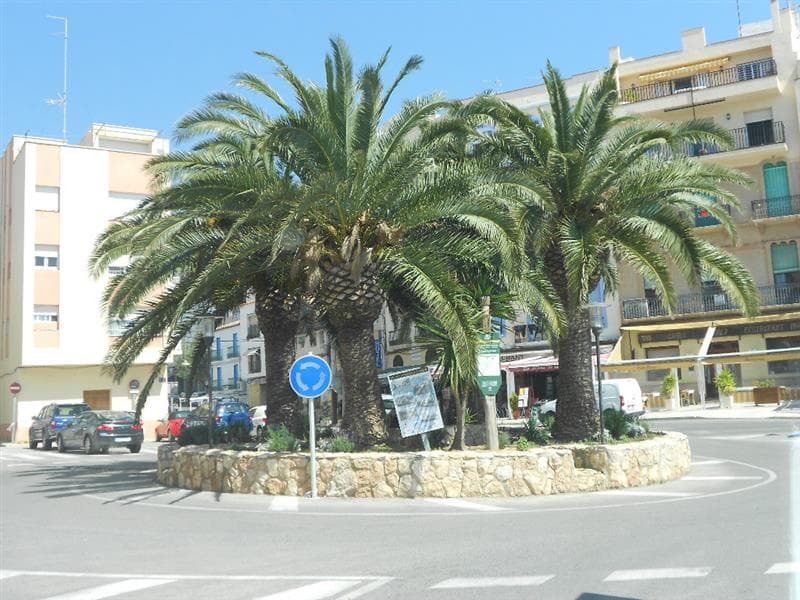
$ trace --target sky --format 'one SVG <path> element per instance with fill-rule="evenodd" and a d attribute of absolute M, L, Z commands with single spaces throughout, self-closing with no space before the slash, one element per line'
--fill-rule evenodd
<path fill-rule="evenodd" d="M 425 58 L 421 69 L 406 79 L 397 92 L 396 111 L 402 99 L 439 92 L 457 99 L 485 90 L 507 91 L 541 82 L 540 72 L 548 59 L 566 76 L 608 66 L 608 47 L 621 45 L 622 56 L 638 58 L 680 49 L 680 31 L 704 25 L 708 43 L 737 37 L 737 0 L 502 0 L 481 2 L 466 0 L 308 0 L 286 1 L 254 0 L 180 0 L 46 1 L 0 0 L 0 143 L 4 147 L 13 133 L 61 138 L 62 108 L 45 102 L 57 98 L 63 86 L 63 22 L 45 18 L 48 14 L 69 18 L 68 87 L 68 141 L 76 144 L 92 122 L 153 129 L 170 138 L 178 119 L 200 105 L 209 92 L 232 89 L 231 76 L 249 70 L 275 82 L 272 66 L 253 52 L 261 49 L 281 56 L 303 79 L 323 80 L 323 59 L 331 36 L 339 34 L 348 42 L 356 65 L 375 62 L 387 47 L 392 46 L 387 79 L 414 53 Z M 769 0 L 738 0 L 743 23 L 769 19 Z"/>

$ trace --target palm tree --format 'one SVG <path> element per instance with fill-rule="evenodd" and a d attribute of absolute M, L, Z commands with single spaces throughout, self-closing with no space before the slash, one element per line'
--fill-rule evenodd
<path fill-rule="evenodd" d="M 697 284 L 703 274 L 712 275 L 748 316 L 758 311 L 758 296 L 751 275 L 736 258 L 693 233 L 691 218 L 695 210 L 705 210 L 719 220 L 732 238 L 736 227 L 722 204 L 738 206 L 736 196 L 719 185 L 749 183 L 743 174 L 716 165 L 687 158 L 678 151 L 685 142 L 711 142 L 724 147 L 731 143 L 727 132 L 707 120 L 667 124 L 614 115 L 618 102 L 614 67 L 608 69 L 591 89 L 585 87 L 572 104 L 559 73 L 548 63 L 543 79 L 549 96 L 549 110 L 541 110 L 537 120 L 497 97 L 479 96 L 462 108 L 457 118 L 480 119 L 491 127 L 474 135 L 479 149 L 504 167 L 522 175 L 535 200 L 526 206 L 524 224 L 527 230 L 527 250 L 532 266 L 546 275 L 564 312 L 557 339 L 560 374 L 556 435 L 561 440 L 588 439 L 597 429 L 597 413 L 592 391 L 591 350 L 587 304 L 589 295 L 602 279 L 607 295 L 617 290 L 618 264 L 625 262 L 653 282 L 666 307 L 675 308 L 676 297 L 670 262 L 690 284 Z"/>
<path fill-rule="evenodd" d="M 438 319 L 459 350 L 468 353 L 475 340 L 471 337 L 472 307 L 459 296 L 459 285 L 444 254 L 470 255 L 479 244 L 496 246 L 506 265 L 517 264 L 522 251 L 517 224 L 507 197 L 521 193 L 476 162 L 460 160 L 436 161 L 460 127 L 436 124 L 435 116 L 453 105 L 438 96 L 407 101 L 391 119 L 385 110 L 398 84 L 422 63 L 420 57 L 412 57 L 386 89 L 381 79 L 388 52 L 374 65 L 364 66 L 356 76 L 348 49 L 341 39 L 333 39 L 325 64 L 325 83 L 321 86 L 301 81 L 282 60 L 270 54 L 259 53 L 277 65 L 277 73 L 294 92 L 296 108 L 285 101 L 269 84 L 254 75 L 240 75 L 237 83 L 270 99 L 282 110 L 264 140 L 264 147 L 276 155 L 296 179 L 302 192 L 284 205 L 287 211 L 273 240 L 273 255 L 283 250 L 293 254 L 303 266 L 311 300 L 331 329 L 337 340 L 344 381 L 344 426 L 362 447 L 381 441 L 386 436 L 374 357 L 373 326 L 386 300 L 385 289 L 403 289 Z"/>

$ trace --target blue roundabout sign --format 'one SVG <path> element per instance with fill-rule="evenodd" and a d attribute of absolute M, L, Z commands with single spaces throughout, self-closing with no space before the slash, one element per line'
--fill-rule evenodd
<path fill-rule="evenodd" d="M 318 397 L 328 390 L 331 384 L 331 369 L 327 362 L 322 358 L 312 354 L 308 354 L 295 360 L 290 370 L 289 375 L 290 384 L 293 390 L 300 396 L 306 398 Z"/>

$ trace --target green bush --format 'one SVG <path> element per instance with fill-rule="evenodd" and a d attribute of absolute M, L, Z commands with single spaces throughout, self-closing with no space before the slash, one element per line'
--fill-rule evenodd
<path fill-rule="evenodd" d="M 543 416 L 541 421 L 543 426 L 548 432 L 552 432 L 552 429 L 556 419 L 555 415 L 548 413 Z"/>
<path fill-rule="evenodd" d="M 232 443 L 239 442 L 246 442 L 250 440 L 250 428 L 245 423 L 239 422 L 234 422 L 225 430 L 223 430 L 223 436 L 227 441 Z"/>
<path fill-rule="evenodd" d="M 178 440 L 179 446 L 196 445 L 204 445 L 208 444 L 208 426 L 204 424 L 202 425 L 196 425 L 182 428 Z M 212 431 L 213 441 L 216 444 L 225 443 L 227 440 L 224 431 L 214 427 Z"/>
<path fill-rule="evenodd" d="M 509 434 L 504 431 L 498 432 L 498 444 L 500 449 L 506 448 L 511 442 Z"/>
<path fill-rule="evenodd" d="M 517 440 L 516 445 L 517 450 L 522 452 L 530 449 L 530 442 L 524 437 L 522 437 Z"/>
<path fill-rule="evenodd" d="M 613 438 L 619 439 L 627 435 L 630 428 L 630 424 L 627 415 L 624 410 L 609 408 L 603 412 L 604 426 Z"/>
<path fill-rule="evenodd" d="M 727 369 L 722 369 L 717 375 L 715 379 L 715 384 L 720 394 L 729 395 L 734 393 L 736 389 L 736 382 L 733 373 Z"/>
<path fill-rule="evenodd" d="M 339 435 L 333 438 L 330 444 L 330 452 L 345 452 L 347 453 L 354 452 L 356 449 L 355 443 L 346 436 Z"/>
<path fill-rule="evenodd" d="M 300 443 L 288 430 L 283 424 L 278 427 L 270 427 L 266 436 L 267 449 L 271 451 L 280 452 L 292 452 L 300 450 Z"/>
<path fill-rule="evenodd" d="M 635 438 L 642 437 L 646 436 L 647 432 L 643 426 L 639 423 L 630 424 L 627 434 L 629 438 Z"/>
<path fill-rule="evenodd" d="M 662 382 L 662 386 L 661 390 L 665 397 L 671 397 L 675 388 L 677 381 L 676 376 L 671 372 L 665 376 Z"/>
<path fill-rule="evenodd" d="M 532 415 L 525 424 L 523 436 L 529 441 L 533 441 L 537 429 L 539 424 L 537 419 L 535 415 Z"/>
<path fill-rule="evenodd" d="M 464 413 L 464 421 L 465 425 L 475 424 L 477 421 L 477 416 L 472 410 L 465 406 Z"/>

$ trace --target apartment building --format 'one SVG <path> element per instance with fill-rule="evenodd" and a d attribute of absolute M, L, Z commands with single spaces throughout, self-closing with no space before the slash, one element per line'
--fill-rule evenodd
<path fill-rule="evenodd" d="M 108 274 L 96 280 L 89 276 L 88 263 L 94 242 L 109 222 L 135 206 L 150 190 L 150 180 L 142 167 L 153 155 L 168 152 L 168 141 L 158 137 L 156 131 L 98 124 L 93 124 L 77 145 L 53 139 L 13 136 L 3 152 L 0 185 L 0 400 L 0 434 L 8 436 L 7 428 L 14 418 L 14 404 L 8 386 L 17 382 L 22 388 L 16 395 L 16 440 L 26 441 L 31 418 L 50 402 L 85 402 L 95 408 L 132 410 L 139 392 L 162 348 L 161 340 L 153 341 L 121 383 L 115 383 L 102 369 L 103 358 L 124 322 L 107 323 L 99 303 L 108 277 L 125 265 L 121 261 L 110 266 Z M 167 389 L 165 380 L 154 385 L 143 415 L 145 426 L 166 415 Z"/>
<path fill-rule="evenodd" d="M 637 375 L 645 391 L 657 391 L 669 369 L 676 369 L 680 385 L 697 391 L 699 396 L 715 397 L 714 375 L 723 366 L 730 368 L 743 389 L 769 378 L 779 384 L 800 386 L 800 350 L 800 321 L 800 135 L 798 123 L 798 62 L 800 47 L 797 13 L 772 0 L 770 20 L 742 25 L 738 38 L 708 44 L 703 27 L 682 32 L 678 50 L 640 59 L 624 58 L 619 46 L 609 49 L 608 64 L 618 63 L 618 83 L 621 101 L 620 112 L 671 123 L 694 118 L 709 119 L 730 130 L 734 147 L 727 149 L 707 144 L 687 144 L 681 151 L 695 160 L 720 164 L 746 172 L 755 182 L 751 188 L 733 188 L 741 208 L 726 207 L 738 225 L 739 240 L 732 244 L 715 218 L 701 212 L 692 216 L 696 233 L 734 254 L 750 269 L 761 293 L 762 315 L 752 320 L 743 319 L 719 284 L 709 277 L 699 287 L 691 288 L 676 271 L 674 275 L 678 290 L 677 309 L 670 315 L 656 295 L 652 284 L 625 265 L 621 265 L 619 287 L 621 331 L 609 370 Z M 547 104 L 547 95 L 542 85 L 503 94 L 508 100 L 532 112 Z M 602 71 L 592 71 L 567 79 L 568 93 L 575 98 L 583 85 L 595 82 Z M 706 365 L 699 368 L 696 357 L 702 354 Z"/>

